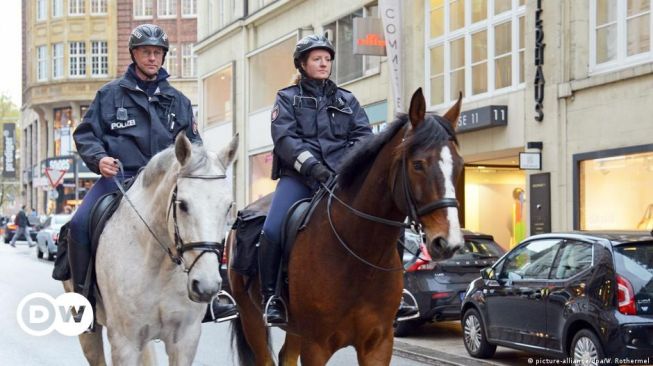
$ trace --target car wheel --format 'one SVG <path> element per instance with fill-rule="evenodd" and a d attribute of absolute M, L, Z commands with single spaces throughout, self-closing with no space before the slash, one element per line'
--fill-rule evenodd
<path fill-rule="evenodd" d="M 602 364 L 605 357 L 601 343 L 595 333 L 587 329 L 583 329 L 576 333 L 572 341 L 569 356 L 574 362 L 574 364 L 587 365 L 597 365 Z"/>
<path fill-rule="evenodd" d="M 43 254 L 44 254 L 40 249 L 39 245 L 36 245 L 36 255 L 38 259 L 43 258 Z"/>
<path fill-rule="evenodd" d="M 405 337 L 413 334 L 416 329 L 424 323 L 418 319 L 414 319 L 412 320 L 408 320 L 400 322 L 394 322 L 394 337 Z"/>
<path fill-rule="evenodd" d="M 472 308 L 466 311 L 462 320 L 464 344 L 467 351 L 472 357 L 481 358 L 488 358 L 494 355 L 497 346 L 488 342 L 486 336 L 486 332 L 478 311 Z"/>

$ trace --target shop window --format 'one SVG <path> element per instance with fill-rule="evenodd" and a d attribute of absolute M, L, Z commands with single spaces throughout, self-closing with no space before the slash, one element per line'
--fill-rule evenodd
<path fill-rule="evenodd" d="M 269 193 L 273 192 L 276 187 L 276 182 L 271 179 L 271 176 L 273 153 L 270 151 L 250 156 L 250 202 L 253 202 L 266 195 Z"/>
<path fill-rule="evenodd" d="M 71 132 L 75 126 L 72 115 L 72 108 L 68 107 L 66 108 L 54 109 L 54 119 L 53 123 L 54 137 L 54 156 L 59 156 L 70 155 L 74 150 L 71 136 Z"/>
<path fill-rule="evenodd" d="M 426 31 L 428 36 L 426 43 L 428 78 L 426 82 L 430 105 L 434 106 L 444 104 L 457 98 L 460 91 L 466 96 L 488 97 L 499 91 L 523 86 L 524 25 L 525 6 L 523 1 L 501 0 L 490 1 L 484 0 L 429 0 L 429 14 Z"/>
<path fill-rule="evenodd" d="M 653 58 L 651 35 L 652 22 L 651 13 L 651 3 L 647 0 L 620 1 L 616 0 L 590 0 L 590 71 L 601 71 L 618 68 L 623 66 L 646 62 L 650 62 Z"/>
<path fill-rule="evenodd" d="M 232 121 L 233 95 L 233 64 L 219 70 L 215 73 L 203 80 L 204 90 L 204 105 L 206 109 L 206 126 L 230 122 Z"/>
<path fill-rule="evenodd" d="M 575 178 L 579 193 L 577 212 L 579 221 L 575 226 L 582 230 L 648 230 L 653 229 L 653 221 L 650 208 L 653 202 L 653 151 L 647 151 L 626 153 L 623 151 L 615 150 L 585 154 L 581 154 L 574 157 L 578 171 Z"/>
<path fill-rule="evenodd" d="M 250 102 L 250 113 L 273 106 L 277 91 L 291 84 L 293 77 L 296 73 L 292 60 L 292 55 L 297 41 L 297 37 L 291 37 L 254 55 L 249 58 L 250 76 L 249 80 Z"/>
<path fill-rule="evenodd" d="M 373 5 L 358 10 L 329 24 L 324 26 L 325 32 L 333 44 L 336 50 L 335 60 L 332 64 L 332 74 L 331 78 L 335 80 L 338 85 L 379 71 L 380 56 L 355 55 L 353 52 L 354 37 L 353 30 L 353 19 L 356 17 L 378 17 L 378 6 Z"/>

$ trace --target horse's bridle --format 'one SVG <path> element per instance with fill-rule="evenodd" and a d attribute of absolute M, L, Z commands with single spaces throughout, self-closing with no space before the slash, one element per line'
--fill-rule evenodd
<path fill-rule="evenodd" d="M 197 179 L 226 179 L 226 174 L 218 174 L 214 175 L 178 175 L 171 197 L 166 216 L 168 222 L 171 210 L 173 215 L 175 250 L 174 254 L 170 247 L 164 244 L 157 236 L 145 220 L 140 214 L 133 203 L 128 196 L 122 185 L 115 175 L 113 178 L 115 183 L 125 199 L 165 253 L 166 253 L 173 263 L 179 266 L 184 265 L 184 273 L 189 273 L 200 258 L 207 253 L 215 253 L 220 260 L 225 245 L 221 242 L 203 241 L 184 243 L 179 233 L 179 228 L 177 222 L 177 213 L 176 208 L 178 203 L 177 196 L 178 182 L 180 178 Z M 190 250 L 203 250 L 195 259 L 190 266 L 186 266 L 183 257 L 183 253 Z"/>
<path fill-rule="evenodd" d="M 375 265 L 357 255 L 344 241 L 339 235 L 332 221 L 331 212 L 332 198 L 334 198 L 341 204 L 351 211 L 356 215 L 369 221 L 380 223 L 385 225 L 403 228 L 411 228 L 418 232 L 421 238 L 423 235 L 423 227 L 420 218 L 436 210 L 451 207 L 458 207 L 458 201 L 454 198 L 442 198 L 418 207 L 414 197 L 407 167 L 407 154 L 404 150 L 401 160 L 401 183 L 403 190 L 403 194 L 407 208 L 408 223 L 382 218 L 362 212 L 350 206 L 337 197 L 333 191 L 323 184 L 322 186 L 330 194 L 327 203 L 327 214 L 331 228 L 336 237 L 341 244 L 349 253 L 360 261 L 378 270 L 385 271 L 396 271 L 403 270 L 403 266 L 395 268 L 386 268 Z M 436 119 L 447 132 L 449 136 L 449 140 L 456 141 L 455 137 L 450 127 L 437 118 Z M 408 133 L 409 129 L 407 127 L 404 136 L 404 140 Z M 394 197 L 394 189 L 392 192 Z"/>
<path fill-rule="evenodd" d="M 179 233 L 179 228 L 177 222 L 177 205 L 181 202 L 177 200 L 177 196 L 178 182 L 173 190 L 167 216 L 169 218 L 170 211 L 172 210 L 174 230 L 174 238 L 176 255 L 173 256 L 168 247 L 168 251 L 173 262 L 179 265 L 185 264 L 183 257 L 183 252 L 194 250 L 201 250 L 201 252 L 193 261 L 189 267 L 184 265 L 184 272 L 188 273 L 202 256 L 207 253 L 215 253 L 220 260 L 224 247 L 224 242 L 201 241 L 186 243 L 185 244 Z M 227 175 L 221 174 L 217 175 L 182 175 L 178 176 L 177 181 L 182 178 L 193 179 L 225 179 Z"/>

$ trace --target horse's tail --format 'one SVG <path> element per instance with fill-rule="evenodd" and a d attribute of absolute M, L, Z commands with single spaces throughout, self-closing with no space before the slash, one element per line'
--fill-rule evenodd
<path fill-rule="evenodd" d="M 237 352 L 239 364 L 242 366 L 254 366 L 256 360 L 255 355 L 252 349 L 246 340 L 241 320 L 238 318 L 231 321 L 231 336 L 232 350 L 234 347 L 236 352 Z"/>

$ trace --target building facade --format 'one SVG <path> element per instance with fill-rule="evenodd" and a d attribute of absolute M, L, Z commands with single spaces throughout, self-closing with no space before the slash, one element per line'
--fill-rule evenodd
<path fill-rule="evenodd" d="M 194 57 L 192 45 L 196 40 L 196 0 L 23 0 L 23 59 L 27 61 L 23 63 L 23 100 L 21 122 L 23 152 L 22 157 L 22 176 L 23 202 L 43 213 L 61 212 L 65 206 L 75 207 L 98 177 L 87 169 L 77 157 L 72 134 L 101 86 L 124 73 L 131 62 L 127 46 L 131 29 L 142 23 L 160 24 L 169 34 L 171 49 L 164 66 L 170 69 L 172 84 L 184 92 L 196 106 L 197 94 Z"/>

